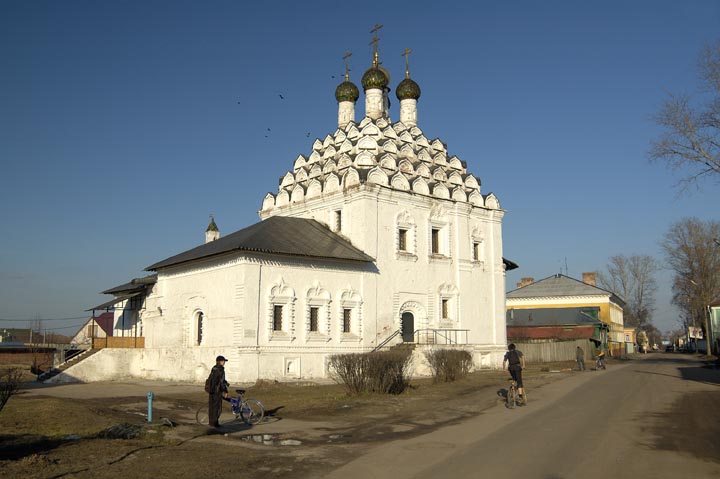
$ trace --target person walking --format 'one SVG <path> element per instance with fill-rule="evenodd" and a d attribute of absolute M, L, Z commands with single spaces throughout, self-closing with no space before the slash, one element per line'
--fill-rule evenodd
<path fill-rule="evenodd" d="M 211 370 L 209 378 L 210 383 L 209 388 L 209 412 L 208 410 L 209 424 L 212 427 L 219 427 L 219 420 L 222 409 L 222 400 L 228 396 L 228 383 L 225 379 L 225 373 L 224 366 L 227 360 L 224 356 L 221 355 L 216 357 L 216 364 Z"/>
<path fill-rule="evenodd" d="M 505 353 L 503 361 L 503 369 L 505 369 L 505 364 L 508 363 L 507 369 L 508 369 L 514 381 L 516 381 L 521 404 L 525 404 L 525 393 L 522 378 L 522 371 L 525 367 L 525 359 L 521 351 L 517 350 L 515 343 L 508 344 L 508 352 Z"/>
<path fill-rule="evenodd" d="M 584 353 L 583 349 L 579 346 L 577 346 L 576 351 L 576 360 L 578 365 L 579 371 L 583 371 L 585 370 L 584 357 Z"/>

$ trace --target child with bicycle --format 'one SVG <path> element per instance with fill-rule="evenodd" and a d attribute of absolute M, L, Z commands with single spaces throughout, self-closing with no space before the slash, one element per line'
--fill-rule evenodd
<path fill-rule="evenodd" d="M 515 344 L 511 343 L 508 347 L 508 352 L 505 353 L 503 361 L 503 369 L 506 369 L 506 363 L 513 380 L 517 383 L 518 392 L 522 403 L 525 403 L 525 393 L 522 378 L 522 371 L 525 367 L 525 359 L 521 351 L 517 350 Z"/>

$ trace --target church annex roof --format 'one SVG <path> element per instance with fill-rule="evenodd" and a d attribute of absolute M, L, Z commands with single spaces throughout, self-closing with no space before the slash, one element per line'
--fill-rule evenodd
<path fill-rule="evenodd" d="M 445 144 L 438 139 L 428 139 L 418 126 L 408 126 L 401 122 L 390 123 L 386 118 L 373 119 L 366 117 L 358 124 L 352 121 L 323 139 L 315 139 L 309 156 L 299 155 L 294 162 L 293 169 L 280 178 L 278 194 L 268 193 L 265 198 L 262 209 L 267 210 L 345 189 L 354 185 L 366 183 L 383 185 L 393 189 L 440 198 L 463 202 L 491 209 L 500 209 L 499 202 L 494 194 L 481 195 L 481 181 L 467 171 L 465 162 L 454 156 L 448 156 Z"/>
<path fill-rule="evenodd" d="M 614 293 L 561 274 L 557 274 L 523 287 L 511 291 L 506 294 L 506 299 L 515 299 L 557 297 L 578 296 L 609 296 L 622 306 L 626 303 L 621 298 Z"/>
<path fill-rule="evenodd" d="M 157 274 L 153 274 L 140 278 L 134 278 L 129 282 L 101 292 L 104 294 L 129 294 L 141 291 L 145 289 L 147 285 L 151 285 L 157 283 Z"/>
<path fill-rule="evenodd" d="M 145 270 L 152 271 L 175 265 L 234 251 L 242 251 L 310 257 L 314 258 L 337 259 L 365 262 L 374 262 L 373 258 L 354 246 L 346 239 L 330 230 L 323 224 L 311 219 L 275 216 L 233 233 L 148 266 Z"/>

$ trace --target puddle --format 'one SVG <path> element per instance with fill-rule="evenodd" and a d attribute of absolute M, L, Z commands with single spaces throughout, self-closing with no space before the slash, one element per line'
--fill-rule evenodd
<path fill-rule="evenodd" d="M 268 446 L 296 446 L 303 445 L 301 441 L 293 439 L 279 439 L 275 436 L 270 434 L 258 434 L 254 435 L 246 435 L 241 437 L 240 440 Z"/>

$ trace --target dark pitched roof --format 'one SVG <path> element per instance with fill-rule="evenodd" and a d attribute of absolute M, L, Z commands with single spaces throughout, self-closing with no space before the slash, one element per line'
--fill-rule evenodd
<path fill-rule="evenodd" d="M 128 294 L 123 294 L 115 296 L 113 299 L 98 305 L 86 310 L 86 311 L 90 311 L 106 309 L 113 308 L 115 304 L 126 300 L 141 294 L 140 292 L 135 292 Z"/>
<path fill-rule="evenodd" d="M 157 282 L 157 274 L 152 274 L 141 278 L 134 278 L 128 283 L 111 288 L 102 292 L 104 294 L 112 294 L 123 293 L 128 294 L 141 291 L 145 289 L 146 285 L 153 284 Z"/>
<path fill-rule="evenodd" d="M 546 308 L 524 309 L 510 309 L 506 311 L 506 321 L 507 327 L 518 326 L 567 326 L 596 325 L 603 323 L 590 314 L 598 314 L 599 308 Z"/>
<path fill-rule="evenodd" d="M 588 284 L 561 274 L 557 274 L 523 287 L 511 291 L 506 294 L 506 298 L 512 299 L 550 297 L 577 296 L 595 296 L 600 295 L 613 297 L 618 304 L 624 306 L 625 302 L 613 292 L 594 286 Z"/>
<path fill-rule="evenodd" d="M 366 262 L 374 262 L 373 258 L 354 246 L 344 238 L 330 230 L 320 222 L 310 219 L 278 216 L 274 216 L 233 233 L 166 259 L 144 268 L 148 271 L 155 270 L 174 265 L 234 251 L 244 251 L 332 259 L 339 259 Z"/>

